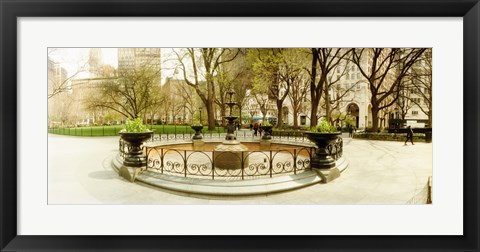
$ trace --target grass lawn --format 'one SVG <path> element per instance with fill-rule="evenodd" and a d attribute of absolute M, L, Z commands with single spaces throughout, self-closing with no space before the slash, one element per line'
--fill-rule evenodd
<path fill-rule="evenodd" d="M 77 136 L 115 136 L 119 135 L 119 131 L 123 129 L 125 125 L 116 125 L 114 126 L 100 126 L 84 127 L 62 128 L 48 129 L 48 133 L 55 134 Z M 148 125 L 148 128 L 152 129 L 155 134 L 194 134 L 194 130 L 191 129 L 189 125 Z M 216 130 L 212 131 L 214 133 L 221 132 L 225 132 L 225 129 L 222 127 L 217 127 Z M 206 133 L 210 133 L 205 125 L 203 132 Z"/>

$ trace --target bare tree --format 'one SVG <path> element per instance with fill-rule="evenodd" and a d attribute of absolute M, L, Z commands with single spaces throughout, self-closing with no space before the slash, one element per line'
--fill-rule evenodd
<path fill-rule="evenodd" d="M 432 127 L 432 60 L 431 53 L 432 49 L 428 48 L 422 55 L 417 62 L 410 70 L 407 77 L 410 81 L 410 83 L 406 85 L 407 90 L 411 92 L 408 98 L 411 102 L 419 107 L 428 117 L 428 123 L 429 127 Z M 413 98 L 412 93 L 419 97 L 420 98 Z"/>
<path fill-rule="evenodd" d="M 189 116 L 190 114 L 190 119 L 193 120 L 194 115 L 196 112 L 196 100 L 194 96 L 194 92 L 195 92 L 191 86 L 183 85 L 179 85 L 179 86 L 176 93 L 177 97 L 180 97 L 182 102 L 181 103 L 182 107 L 184 111 L 184 118 L 188 112 Z M 189 122 L 193 124 L 193 121 Z"/>
<path fill-rule="evenodd" d="M 237 103 L 237 107 L 239 111 L 239 121 L 242 122 L 243 110 L 245 106 L 247 99 L 247 91 L 252 88 L 253 84 L 253 66 L 249 62 L 247 58 L 248 49 L 241 48 L 237 60 L 233 61 L 227 65 L 229 70 L 234 77 L 232 81 L 233 90 L 235 91 L 234 98 Z"/>
<path fill-rule="evenodd" d="M 396 108 L 400 109 L 399 113 L 402 120 L 405 120 L 406 116 L 408 112 L 413 106 L 414 102 L 413 104 L 410 99 L 408 93 L 408 91 L 405 87 L 400 93 L 400 97 L 397 99 L 396 104 Z"/>
<path fill-rule="evenodd" d="M 67 124 L 75 124 L 74 118 L 75 120 L 74 115 L 75 109 L 73 109 L 75 104 L 75 100 L 73 96 L 66 92 L 62 92 L 64 93 L 60 93 L 51 99 L 49 101 L 49 106 L 48 111 L 49 109 L 48 117 L 49 125 L 50 127 L 55 126 L 64 126 Z"/>
<path fill-rule="evenodd" d="M 205 105 L 207 111 L 208 125 L 209 130 L 215 130 L 215 111 L 214 107 L 215 99 L 215 78 L 221 65 L 234 60 L 239 53 L 239 49 L 219 48 L 187 48 L 184 50 L 179 50 L 175 51 L 186 83 L 191 86 L 194 87 L 197 93 Z M 201 82 L 203 77 L 206 82 Z"/>
<path fill-rule="evenodd" d="M 322 95 L 324 94 L 324 89 L 326 85 L 327 79 L 333 69 L 344 59 L 349 55 L 351 51 L 350 49 L 334 48 L 311 48 L 311 64 L 309 69 L 307 69 L 310 79 L 311 110 L 310 116 L 310 120 L 311 126 L 316 126 L 318 122 L 318 109 Z"/>
<path fill-rule="evenodd" d="M 55 96 L 61 93 L 69 91 L 73 88 L 71 84 L 72 80 L 76 78 L 80 74 L 86 70 L 87 63 L 83 63 L 83 65 L 76 66 L 78 70 L 72 74 L 68 74 L 66 69 L 62 68 L 60 63 L 54 61 L 48 57 L 48 100 Z M 54 52 L 57 50 L 49 50 L 49 55 Z"/>
<path fill-rule="evenodd" d="M 269 101 L 269 97 L 262 91 L 264 90 L 256 90 L 255 87 L 252 89 L 251 96 L 252 94 L 257 104 L 259 109 L 262 114 L 262 120 L 264 121 L 268 112 Z"/>
<path fill-rule="evenodd" d="M 340 85 L 340 81 L 344 76 L 348 76 L 353 66 L 348 61 L 344 59 L 332 69 L 331 74 L 328 75 L 325 82 L 324 95 L 324 99 L 325 101 L 322 107 L 326 110 L 326 116 L 329 121 L 334 122 L 334 118 L 332 116 L 333 111 L 337 111 L 341 114 L 339 110 L 341 102 L 353 101 L 355 97 L 355 92 L 353 92 L 357 86 L 362 82 L 359 80 L 351 84 L 345 83 L 345 86 Z M 336 117 L 335 121 L 339 121 L 339 117 Z M 341 121 L 345 120 L 345 118 L 340 120 Z"/>
<path fill-rule="evenodd" d="M 379 127 L 379 112 L 395 103 L 399 96 L 401 88 L 400 87 L 402 81 L 414 63 L 415 63 L 425 50 L 425 48 L 402 49 L 396 48 L 364 48 L 352 50 L 352 62 L 357 65 L 361 73 L 366 79 L 368 83 L 371 96 L 372 130 L 377 131 Z"/>
<path fill-rule="evenodd" d="M 233 85 L 232 80 L 234 78 L 225 67 L 221 66 L 222 67 L 219 67 L 218 73 L 216 76 L 216 86 L 218 91 L 215 97 L 215 103 L 219 109 L 220 111 L 220 115 L 222 119 L 222 126 L 226 126 L 225 125 L 226 122 L 224 118 L 226 115 L 227 111 L 227 107 L 225 103 L 226 102 L 228 97 L 226 92 L 231 89 L 232 89 Z"/>

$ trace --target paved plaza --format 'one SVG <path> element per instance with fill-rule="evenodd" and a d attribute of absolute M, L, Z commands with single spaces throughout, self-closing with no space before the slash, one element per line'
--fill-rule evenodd
<path fill-rule="evenodd" d="M 350 163 L 347 169 L 335 180 L 326 184 L 319 183 L 297 190 L 266 195 L 250 196 L 213 196 L 189 194 L 162 189 L 139 183 L 131 183 L 119 176 L 117 172 L 112 168 L 112 160 L 118 153 L 118 145 L 119 137 L 80 137 L 64 136 L 49 134 L 48 139 L 48 204 L 133 204 L 137 205 L 156 204 L 401 204 L 412 203 L 412 198 L 424 190 L 428 177 L 432 175 L 432 144 L 420 142 L 405 146 L 403 142 L 361 140 L 344 138 L 344 156 Z"/>

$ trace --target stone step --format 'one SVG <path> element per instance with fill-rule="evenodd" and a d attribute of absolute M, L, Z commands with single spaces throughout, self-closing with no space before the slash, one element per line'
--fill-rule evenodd
<path fill-rule="evenodd" d="M 297 189 L 321 182 L 321 178 L 314 172 L 310 171 L 304 171 L 298 174 L 279 176 L 271 178 L 254 179 L 233 181 L 227 180 L 221 180 L 203 179 L 183 177 L 158 173 L 153 171 L 143 171 L 135 178 L 139 182 L 166 189 L 188 193 L 212 195 L 239 195 L 252 195 L 267 194 Z M 112 162 L 114 169 L 118 171 L 122 165 L 122 161 L 119 155 Z"/>

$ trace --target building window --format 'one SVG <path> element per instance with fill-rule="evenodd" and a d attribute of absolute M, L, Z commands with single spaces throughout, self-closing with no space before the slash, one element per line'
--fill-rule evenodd
<path fill-rule="evenodd" d="M 300 117 L 300 121 L 301 125 L 306 125 L 306 117 L 307 116 L 303 115 L 301 116 Z"/>
<path fill-rule="evenodd" d="M 412 111 L 412 115 L 418 115 L 418 111 Z"/>

